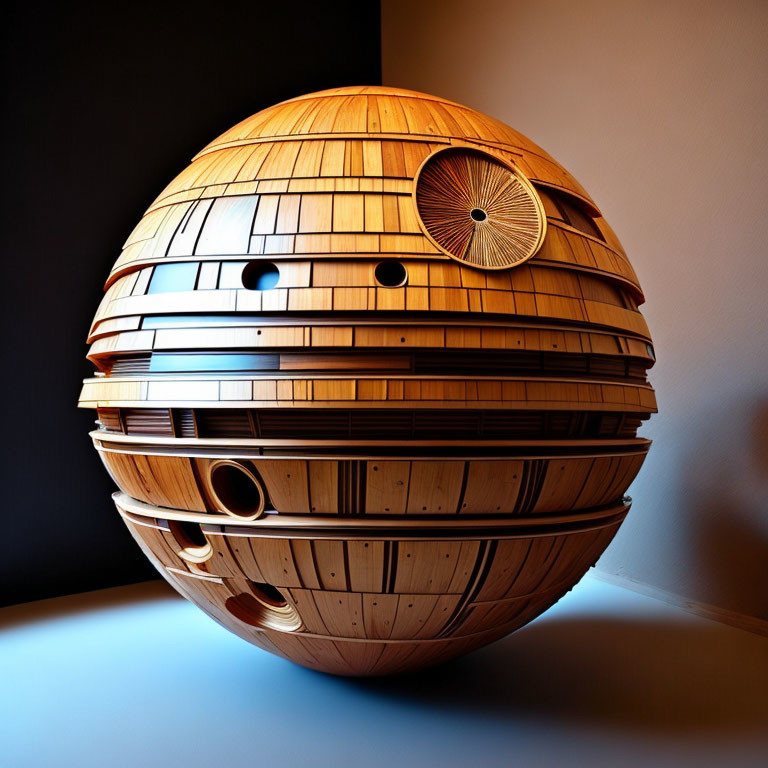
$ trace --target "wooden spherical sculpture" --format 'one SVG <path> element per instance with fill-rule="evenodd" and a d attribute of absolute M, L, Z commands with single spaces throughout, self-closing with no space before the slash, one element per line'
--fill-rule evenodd
<path fill-rule="evenodd" d="M 99 412 L 93 442 L 121 492 L 113 498 L 127 526 L 160 572 L 178 591 L 240 637 L 307 667 L 340 674 L 377 676 L 442 662 L 498 639 L 539 615 L 574 585 L 608 545 L 630 506 L 625 491 L 643 462 L 650 441 L 636 437 L 637 428 L 656 408 L 645 373 L 654 360 L 648 330 L 637 306 L 644 298 L 624 250 L 583 188 L 543 150 L 505 125 L 461 105 L 423 94 L 380 86 L 330 90 L 287 101 L 248 118 L 208 145 L 153 203 L 129 238 L 110 275 L 88 339 L 97 374 L 84 382 L 79 404 Z"/>

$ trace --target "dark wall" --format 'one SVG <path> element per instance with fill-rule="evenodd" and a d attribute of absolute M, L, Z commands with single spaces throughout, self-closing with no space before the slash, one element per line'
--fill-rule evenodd
<path fill-rule="evenodd" d="M 156 575 L 120 521 L 109 497 L 114 488 L 87 436 L 96 414 L 75 409 L 81 379 L 92 369 L 85 359 L 85 337 L 109 270 L 123 242 L 150 202 L 207 142 L 243 118 L 279 100 L 333 86 L 381 83 L 379 2 L 245 2 L 209 3 L 191 2 L 34 4 L 27 2 L 6 6 L 2 34 L 4 198 L 0 216 L 2 319 L 2 531 L 0 535 L 0 605 L 140 581 Z"/>

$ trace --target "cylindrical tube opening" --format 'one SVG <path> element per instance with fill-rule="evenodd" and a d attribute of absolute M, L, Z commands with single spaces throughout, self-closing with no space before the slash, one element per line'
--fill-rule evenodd
<path fill-rule="evenodd" d="M 399 261 L 391 260 L 381 262 L 375 267 L 374 274 L 377 283 L 383 287 L 394 288 L 403 286 L 407 281 L 408 276 L 405 266 Z"/>
<path fill-rule="evenodd" d="M 171 533 L 180 547 L 179 557 L 191 563 L 204 563 L 213 556 L 213 549 L 200 525 L 189 521 L 177 520 L 171 520 L 168 524 Z"/>
<path fill-rule="evenodd" d="M 244 592 L 226 599 L 225 607 L 231 614 L 241 621 L 251 626 L 274 629 L 285 632 L 295 631 L 301 628 L 302 624 L 300 617 L 295 607 L 287 601 L 280 591 L 272 585 L 266 583 L 250 582 L 251 593 Z"/>
<path fill-rule="evenodd" d="M 215 463 L 211 465 L 209 478 L 211 490 L 220 509 L 227 514 L 240 519 L 253 520 L 257 518 L 264 512 L 265 504 L 265 495 L 263 487 L 258 477 L 244 465 L 233 461 L 228 460 Z"/>

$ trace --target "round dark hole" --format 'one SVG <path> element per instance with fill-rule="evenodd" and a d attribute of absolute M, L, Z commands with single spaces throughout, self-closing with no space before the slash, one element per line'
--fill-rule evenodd
<path fill-rule="evenodd" d="M 275 264 L 268 262 L 253 261 L 245 266 L 242 275 L 242 283 L 245 288 L 251 290 L 268 290 L 274 288 L 277 284 L 279 280 L 279 271 Z"/>
<path fill-rule="evenodd" d="M 470 211 L 470 215 L 473 220 L 477 222 L 484 222 L 487 218 L 487 213 L 483 209 L 479 208 L 474 208 Z"/>
<path fill-rule="evenodd" d="M 403 264 L 397 261 L 385 261 L 378 264 L 375 269 L 375 277 L 378 283 L 384 287 L 399 287 L 405 284 L 407 277 L 407 272 Z"/>
<path fill-rule="evenodd" d="M 251 587 L 258 599 L 265 603 L 274 607 L 283 607 L 287 605 L 287 601 L 279 590 L 274 586 L 268 583 L 255 582 L 251 582 Z"/>
<path fill-rule="evenodd" d="M 204 547 L 208 543 L 205 535 L 200 525 L 189 521 L 171 520 L 169 524 L 170 531 L 178 543 L 182 548 L 195 547 Z"/>
<path fill-rule="evenodd" d="M 227 599 L 224 606 L 230 613 L 241 621 L 252 626 L 273 628 L 282 631 L 295 631 L 301 627 L 301 619 L 295 608 L 287 602 L 281 593 L 270 584 L 250 582 L 252 593 L 241 593 Z"/>
<path fill-rule="evenodd" d="M 233 464 L 220 464 L 214 468 L 210 476 L 211 486 L 219 500 L 229 513 L 243 517 L 250 517 L 262 509 L 264 502 L 264 498 L 261 488 L 253 478 L 244 470 Z"/>

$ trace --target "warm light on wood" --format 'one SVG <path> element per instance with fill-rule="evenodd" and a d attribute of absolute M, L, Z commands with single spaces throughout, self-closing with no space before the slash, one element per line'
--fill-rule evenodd
<path fill-rule="evenodd" d="M 543 150 L 507 126 L 468 108 L 432 96 L 385 87 L 354 87 L 301 96 L 247 118 L 206 147 L 151 205 L 117 258 L 88 338 L 96 375 L 84 382 L 79 405 L 98 410 L 93 442 L 120 491 L 114 498 L 121 515 L 146 555 L 177 590 L 233 632 L 261 647 L 312 668 L 345 675 L 387 674 L 439 663 L 498 639 L 536 617 L 568 591 L 604 551 L 630 507 L 624 496 L 650 445 L 635 432 L 657 407 L 645 373 L 655 360 L 648 330 L 638 308 L 644 297 L 622 247 L 583 188 Z"/>

